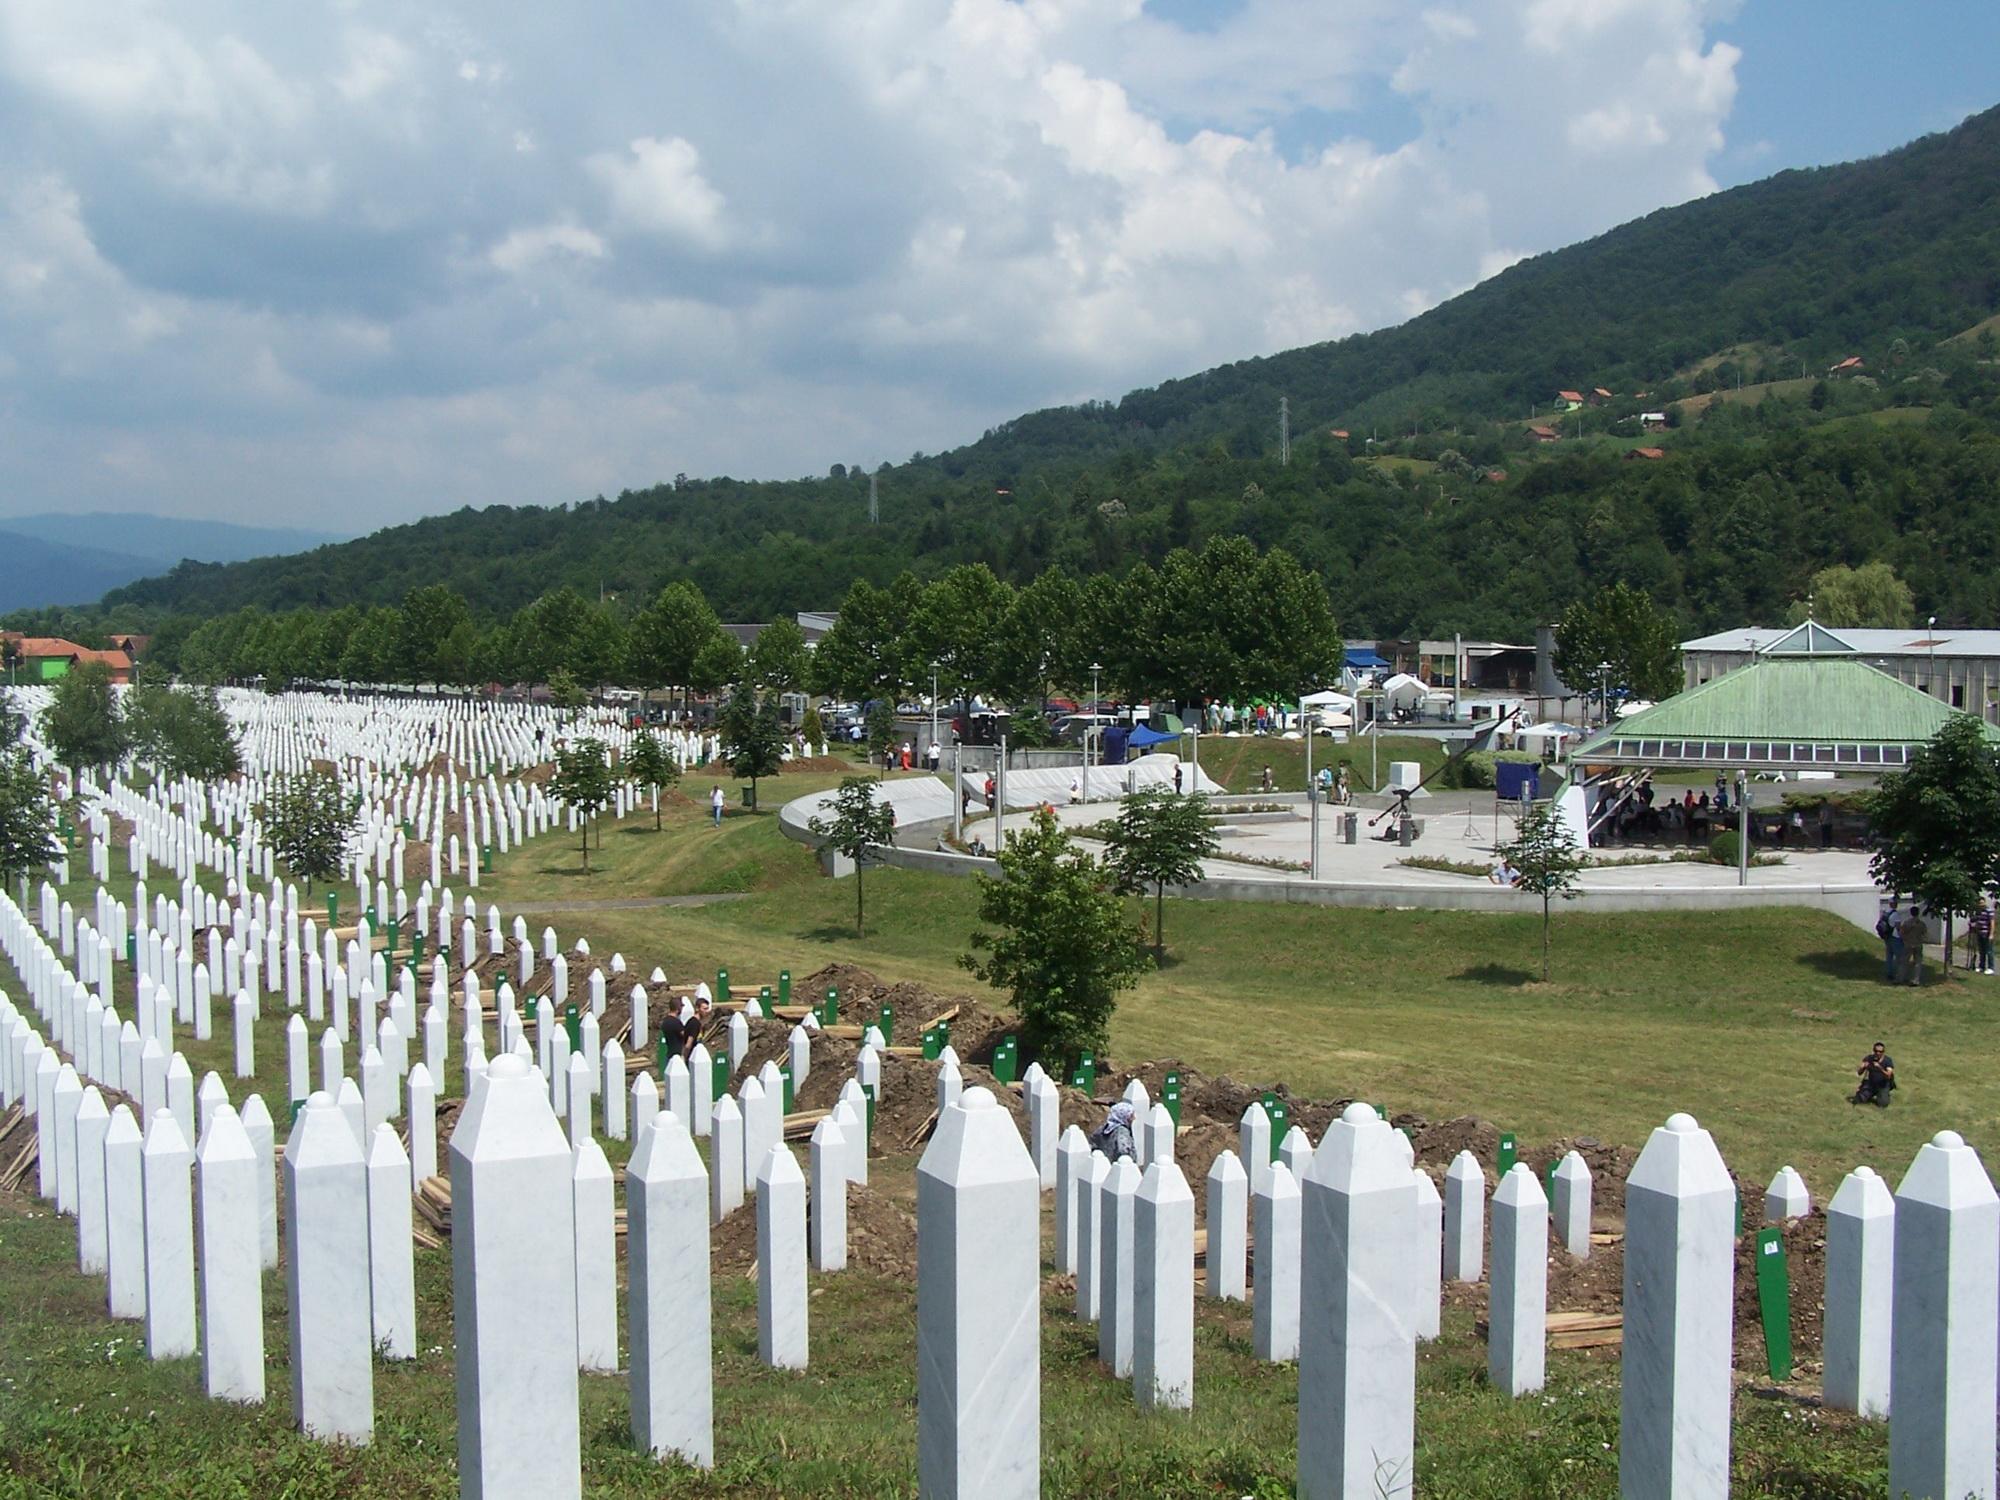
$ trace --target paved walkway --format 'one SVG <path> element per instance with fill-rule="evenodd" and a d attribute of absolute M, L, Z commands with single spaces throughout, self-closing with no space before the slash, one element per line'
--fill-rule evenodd
<path fill-rule="evenodd" d="M 1489 863 L 1495 840 L 1513 837 L 1513 816 L 1503 809 L 1497 819 L 1491 792 L 1446 792 L 1416 800 L 1413 808 L 1426 825 L 1423 835 L 1409 848 L 1371 836 L 1370 821 L 1385 810 L 1387 799 L 1359 796 L 1352 810 L 1359 814 L 1358 842 L 1351 846 L 1341 840 L 1339 814 L 1350 810 L 1322 806 L 1319 880 L 1422 887 L 1465 887 L 1474 877 L 1407 867 L 1400 860 L 1423 856 L 1482 865 Z M 1866 852 L 1853 850 L 1788 849 L 1783 864 L 1750 867 L 1750 885 L 1846 885 L 1871 883 Z M 1636 863 L 1626 867 L 1600 866 L 1584 871 L 1578 884 L 1585 890 L 1627 890 L 1666 886 L 1735 886 L 1735 868 L 1690 861 Z M 1220 840 L 1226 853 L 1305 864 L 1309 858 L 1310 824 L 1300 803 L 1296 815 L 1281 821 L 1222 822 Z M 1229 860 L 1204 861 L 1204 874 L 1217 879 L 1304 881 L 1303 872 Z M 1056 807 L 1057 818 L 1067 828 L 1086 826 L 1117 816 L 1115 802 Z M 982 816 L 966 821 L 966 837 L 995 843 L 991 817 Z M 1594 849 L 1597 857 L 1643 859 L 1653 849 Z M 1009 827 L 1020 827 L 1023 814 L 1009 813 Z M 1386 817 L 1372 832 L 1378 834 L 1392 825 Z"/>

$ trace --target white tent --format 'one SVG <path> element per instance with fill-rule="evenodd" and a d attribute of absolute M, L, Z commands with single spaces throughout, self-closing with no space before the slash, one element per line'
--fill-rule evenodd
<path fill-rule="evenodd" d="M 1301 697 L 1300 704 L 1303 709 L 1329 709 L 1342 713 L 1351 713 L 1355 706 L 1356 701 L 1353 695 L 1333 690 L 1326 690 L 1310 694 Z"/>
<path fill-rule="evenodd" d="M 1388 678 L 1381 686 L 1382 699 L 1386 706 L 1407 708 L 1417 706 L 1428 696 L 1430 689 L 1418 678 L 1408 673 L 1398 673 Z"/>
<path fill-rule="evenodd" d="M 1586 732 L 1574 726 L 1551 721 L 1545 721 L 1521 728 L 1515 734 L 1516 743 L 1521 750 L 1543 755 L 1560 755 L 1571 741 L 1581 740 Z"/>

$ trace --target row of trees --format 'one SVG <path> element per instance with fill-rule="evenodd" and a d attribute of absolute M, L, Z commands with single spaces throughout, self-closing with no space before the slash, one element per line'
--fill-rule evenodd
<path fill-rule="evenodd" d="M 1143 562 L 1121 576 L 1102 574 L 1082 581 L 1054 567 L 1017 589 L 981 563 L 955 566 L 927 583 L 906 572 L 881 588 L 862 578 L 845 595 L 837 625 L 812 652 L 793 618 L 774 620 L 745 652 L 695 585 L 674 582 L 633 614 L 615 600 L 588 601 L 567 587 L 550 591 L 510 618 L 477 624 L 465 599 L 442 583 L 411 590 L 401 605 L 271 614 L 255 608 L 216 617 L 195 628 L 163 664 L 195 680 L 333 680 L 461 686 L 489 682 L 546 682 L 592 692 L 609 685 L 708 694 L 735 684 L 752 684 L 766 694 L 806 689 L 850 698 L 898 697 L 932 685 L 953 696 L 977 693 L 1021 703 L 1089 686 L 1095 662 L 1102 682 L 1131 696 L 1167 696 L 1181 701 L 1290 695 L 1338 670 L 1341 642 L 1323 586 L 1282 548 L 1261 552 L 1243 537 L 1217 537 L 1199 550 L 1174 549 L 1157 570 Z"/>
<path fill-rule="evenodd" d="M 211 691 L 175 689 L 156 681 L 143 682 L 122 699 L 115 693 L 109 671 L 102 663 L 88 662 L 59 679 L 40 723 L 42 738 L 72 772 L 83 766 L 110 764 L 133 752 L 168 776 L 210 779 L 235 773 L 241 763 L 233 729 Z"/>

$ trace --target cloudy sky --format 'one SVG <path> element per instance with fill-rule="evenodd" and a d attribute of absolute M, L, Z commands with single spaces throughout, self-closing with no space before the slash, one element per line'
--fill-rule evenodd
<path fill-rule="evenodd" d="M 1938 0 L 1885 34 L 1880 6 L 1835 0 L 764 0 L 607 4 L 0 0 L 0 513 L 112 508 L 352 531 L 466 504 L 560 502 L 686 473 L 778 477 L 950 447 L 1025 409 L 1122 391 L 1216 363 L 1400 321 L 1524 256 L 1776 169 L 1876 152 L 1993 103 L 2000 5 Z"/>

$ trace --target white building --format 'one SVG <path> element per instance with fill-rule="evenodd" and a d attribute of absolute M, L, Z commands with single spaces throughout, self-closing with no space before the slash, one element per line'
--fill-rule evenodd
<path fill-rule="evenodd" d="M 1831 628 L 1813 622 L 1803 626 L 1736 629 L 1682 642 L 1684 688 L 1693 688 L 1744 665 L 1775 648 L 1789 655 L 1802 649 L 1799 632 L 1809 632 L 1813 651 L 1847 653 L 1957 708 L 1978 714 L 1988 722 L 2000 722 L 2000 630 L 1956 630 L 1941 626 L 1934 629 Z"/>

